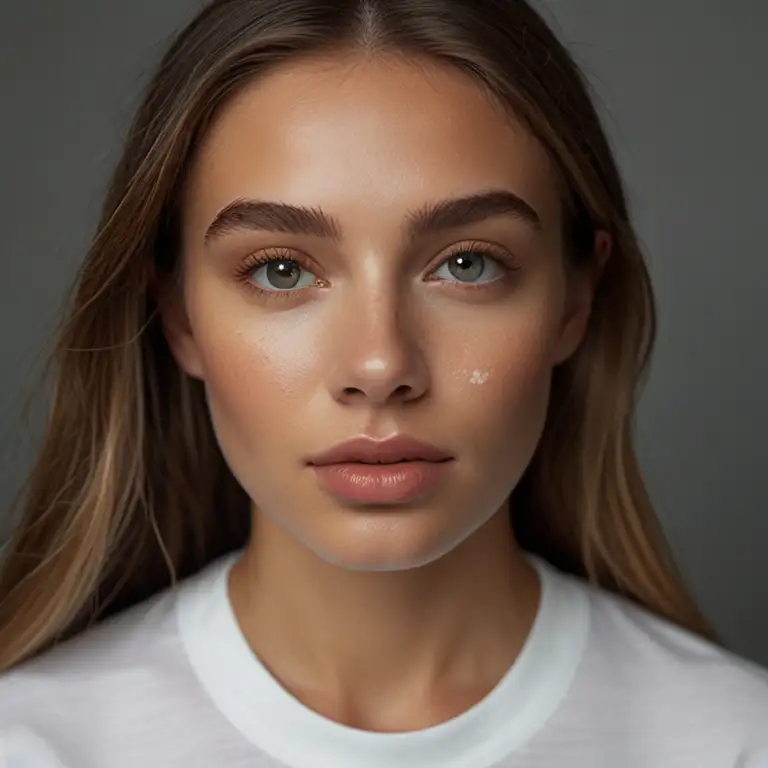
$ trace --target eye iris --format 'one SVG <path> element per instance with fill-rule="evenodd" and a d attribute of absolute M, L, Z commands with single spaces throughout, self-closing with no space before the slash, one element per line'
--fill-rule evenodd
<path fill-rule="evenodd" d="M 482 254 L 475 253 L 471 251 L 463 251 L 451 257 L 448 263 L 448 268 L 453 276 L 462 281 L 472 281 L 482 276 L 485 266 Z"/>
<path fill-rule="evenodd" d="M 267 265 L 266 272 L 269 282 L 276 288 L 285 290 L 290 289 L 296 286 L 300 280 L 301 268 L 296 262 L 289 259 L 277 259 L 272 261 Z"/>

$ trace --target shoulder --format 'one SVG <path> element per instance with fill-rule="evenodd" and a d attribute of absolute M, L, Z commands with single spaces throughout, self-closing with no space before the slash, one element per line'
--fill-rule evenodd
<path fill-rule="evenodd" d="M 209 721 L 211 708 L 194 673 L 180 627 L 182 605 L 207 605 L 206 599 L 228 567 L 228 556 L 212 563 L 167 590 L 0 676 L 0 768 L 101 768 L 105 765 L 136 765 L 147 761 L 148 750 L 154 753 L 148 762 L 164 766 L 179 758 L 172 750 L 185 742 L 193 718 Z M 163 722 L 163 739 L 157 739 L 157 722 Z"/>
<path fill-rule="evenodd" d="M 587 665 L 597 677 L 613 681 L 616 689 L 623 692 L 623 703 L 612 702 L 648 725 L 649 730 L 689 732 L 691 738 L 707 729 L 708 737 L 719 744 L 732 743 L 737 753 L 740 747 L 768 748 L 768 670 L 751 661 L 694 634 L 623 598 L 589 587 L 592 610 L 592 630 Z"/>
<path fill-rule="evenodd" d="M 0 767 L 33 765 L 42 768 L 77 765 L 79 759 L 61 754 L 62 745 L 91 739 L 94 732 L 128 713 L 126 709 L 150 696 L 161 678 L 159 671 L 167 672 L 174 663 L 180 663 L 175 628 L 174 591 L 167 591 L 85 632 L 0 676 Z"/>
<path fill-rule="evenodd" d="M 17 703 L 20 698 L 34 697 L 42 685 L 49 696 L 52 689 L 63 694 L 70 688 L 81 690 L 95 688 L 107 680 L 123 674 L 127 669 L 144 668 L 152 664 L 153 658 L 162 655 L 163 649 L 174 638 L 174 591 L 166 591 L 91 628 L 0 676 L 0 715 L 5 712 L 5 706 L 12 696 Z"/>

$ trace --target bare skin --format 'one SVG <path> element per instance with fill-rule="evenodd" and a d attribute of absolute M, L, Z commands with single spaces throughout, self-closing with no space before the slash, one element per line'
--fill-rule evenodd
<path fill-rule="evenodd" d="M 168 337 L 179 365 L 206 384 L 214 428 L 230 468 L 254 501 L 254 536 L 231 574 L 229 596 L 249 644 L 279 682 L 308 706 L 336 721 L 375 732 L 423 729 L 457 715 L 486 696 L 516 659 L 533 624 L 540 598 L 538 577 L 513 540 L 506 499 L 529 463 L 543 429 L 552 369 L 575 352 L 585 333 L 595 276 L 566 271 L 560 204 L 553 168 L 541 146 L 464 75 L 420 61 L 348 59 L 294 62 L 248 87 L 220 113 L 197 157 L 184 199 L 184 308 L 165 317 Z M 455 456 L 443 486 L 420 503 L 381 508 L 344 506 L 323 491 L 304 462 L 307 456 L 361 433 L 380 439 L 399 432 L 433 443 Z M 205 238 L 220 210 L 243 197 L 322 209 L 340 225 L 336 238 L 238 226 Z M 506 212 L 413 238 L 404 229 L 410 212 L 445 199 L 490 191 L 511 191 L 534 212 L 538 222 Z M 254 257 L 294 259 L 298 287 L 286 288 Z M 480 275 L 465 281 L 450 257 L 468 252 Z M 610 240 L 602 234 L 596 239 L 596 265 L 606 258 Z"/>

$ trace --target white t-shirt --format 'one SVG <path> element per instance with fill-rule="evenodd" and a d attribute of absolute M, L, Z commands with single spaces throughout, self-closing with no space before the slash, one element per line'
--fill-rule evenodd
<path fill-rule="evenodd" d="M 522 652 L 491 694 L 463 714 L 437 726 L 410 733 L 370 733 L 343 726 L 310 710 L 280 686 L 253 655 L 239 629 L 227 596 L 226 576 L 236 554 L 220 560 L 192 578 L 0 677 L 0 764 L 1 768 L 440 768 L 768 768 L 768 672 L 662 620 L 624 600 L 559 571 L 536 556 L 530 556 L 542 579 L 542 595 L 538 614 Z"/>

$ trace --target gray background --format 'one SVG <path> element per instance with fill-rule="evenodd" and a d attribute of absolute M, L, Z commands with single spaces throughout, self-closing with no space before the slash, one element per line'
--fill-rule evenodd
<path fill-rule="evenodd" d="M 736 651 L 768 666 L 768 564 L 764 558 L 768 537 L 768 488 L 765 441 L 768 430 L 768 350 L 765 314 L 768 268 L 765 240 L 768 116 L 766 104 L 768 4 L 757 0 L 549 0 L 545 13 L 592 79 L 628 185 L 638 229 L 648 254 L 660 305 L 660 335 L 654 366 L 639 415 L 639 448 L 653 497 L 682 567 L 704 609 Z M 44 407 L 33 410 L 29 428 L 19 426 L 20 411 L 66 290 L 91 235 L 103 189 L 142 86 L 170 36 L 198 7 L 192 0 L 0 0 L 0 510 L 6 510 L 31 460 Z"/>

